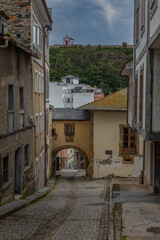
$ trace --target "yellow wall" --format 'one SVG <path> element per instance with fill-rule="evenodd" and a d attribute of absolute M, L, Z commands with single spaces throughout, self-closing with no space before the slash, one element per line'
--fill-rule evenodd
<path fill-rule="evenodd" d="M 122 156 L 119 156 L 120 133 L 120 124 L 126 125 L 127 117 L 127 112 L 115 112 L 99 111 L 95 111 L 94 114 L 94 169 L 93 176 L 96 178 L 100 178 L 105 177 L 111 174 L 122 177 L 138 177 L 142 171 L 143 161 L 142 157 L 138 154 L 134 156 L 134 164 L 129 164 L 123 163 L 123 159 Z M 143 142 L 141 138 L 140 143 L 140 153 L 143 154 Z M 107 150 L 112 150 L 112 156 L 106 155 L 105 152 Z"/>
<path fill-rule="evenodd" d="M 52 139 L 52 143 L 53 143 L 52 147 L 54 152 L 57 153 L 57 151 L 62 149 L 64 147 L 73 147 L 80 149 L 86 153 L 88 157 L 88 160 L 90 160 L 90 121 L 52 121 L 52 128 L 56 129 L 57 139 L 56 141 L 53 136 Z M 71 123 L 75 124 L 75 130 L 74 141 L 72 142 L 66 142 L 65 140 L 64 127 L 64 123 Z"/>

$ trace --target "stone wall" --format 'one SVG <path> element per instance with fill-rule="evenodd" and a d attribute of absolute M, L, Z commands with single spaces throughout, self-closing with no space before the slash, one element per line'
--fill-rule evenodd
<path fill-rule="evenodd" d="M 15 39 L 17 40 L 26 46 L 30 48 L 31 46 L 31 0 L 17 0 L 19 1 L 11 0 L 3 0 L 1 1 L 0 2 L 0 10 L 3 10 L 10 18 L 9 23 L 9 27 L 8 31 L 17 38 Z"/>

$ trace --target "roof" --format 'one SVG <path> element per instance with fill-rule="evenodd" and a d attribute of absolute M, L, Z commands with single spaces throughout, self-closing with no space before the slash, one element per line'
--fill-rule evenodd
<path fill-rule="evenodd" d="M 90 120 L 90 115 L 89 111 L 79 110 L 71 108 L 53 108 L 52 111 L 52 120 L 64 120 L 81 121 L 85 121 Z"/>
<path fill-rule="evenodd" d="M 4 11 L 0 11 L 0 15 L 2 16 L 7 20 L 9 20 L 10 19 L 8 15 L 6 15 Z"/>
<path fill-rule="evenodd" d="M 124 89 L 123 89 L 107 96 L 102 99 L 95 101 L 85 105 L 78 108 L 76 109 L 87 110 L 96 110 L 113 111 L 127 111 L 127 88 L 126 88 Z"/>
<path fill-rule="evenodd" d="M 67 35 L 62 39 L 70 38 L 68 39 L 75 40 Z"/>
<path fill-rule="evenodd" d="M 2 39 L 9 40 L 7 41 L 11 44 L 15 44 L 14 45 L 22 50 L 28 54 L 36 58 L 40 58 L 37 54 L 33 52 L 33 51 L 22 44 L 18 42 L 12 37 L 10 37 L 4 34 L 0 34 L 0 38 Z"/>
<path fill-rule="evenodd" d="M 78 79 L 79 79 L 79 78 L 72 75 L 67 75 L 69 76 L 62 77 L 61 79 L 71 78 Z"/>
<path fill-rule="evenodd" d="M 133 71 L 133 60 L 130 61 L 124 64 L 121 70 L 120 75 L 123 76 L 128 76 L 130 73 L 131 72 Z"/>

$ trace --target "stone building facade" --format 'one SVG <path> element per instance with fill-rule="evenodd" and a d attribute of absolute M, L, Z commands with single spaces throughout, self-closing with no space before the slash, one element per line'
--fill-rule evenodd
<path fill-rule="evenodd" d="M 160 0 L 134 0 L 134 48 L 133 71 L 133 77 L 132 92 L 130 92 L 129 98 L 131 98 L 132 110 L 131 114 L 132 118 L 130 122 L 131 127 L 136 129 L 140 133 L 143 138 L 145 142 L 144 151 L 144 167 L 143 171 L 144 175 L 144 181 L 150 188 L 154 192 L 160 193 L 160 160 L 159 162 L 160 154 L 160 120 L 159 122 L 160 114 L 160 69 L 159 65 L 160 57 L 160 25 L 159 21 L 160 13 Z"/>
<path fill-rule="evenodd" d="M 51 16 L 51 12 L 48 8 L 45 0 L 20 0 L 15 2 L 14 0 L 9 0 L 0 2 L 0 7 L 9 17 L 8 32 L 12 34 L 20 44 L 22 44 L 37 54 L 39 58 L 32 57 L 31 61 L 32 61 L 31 67 L 32 75 L 32 100 L 31 104 L 33 108 L 32 119 L 34 125 L 34 129 L 32 137 L 33 153 L 32 159 L 33 159 L 33 170 L 35 178 L 35 190 L 39 189 L 45 185 L 47 176 L 47 167 L 49 155 L 48 149 L 49 143 L 49 86 L 49 31 L 51 31 L 52 20 Z"/>
<path fill-rule="evenodd" d="M 0 204 L 13 200 L 17 194 L 22 195 L 28 194 L 34 192 L 34 183 L 33 160 L 32 162 L 33 154 L 33 143 L 32 141 L 34 128 L 30 118 L 33 114 L 32 101 L 32 84 L 33 84 L 31 67 L 32 65 L 32 57 L 39 57 L 24 46 L 19 44 L 12 38 L 8 38 L 4 35 L 0 34 L 0 39 L 0 56 L 1 54 L 0 63 L 1 68 L 0 75 L 0 146 Z M 6 46 L 3 45 L 3 39 L 8 42 Z"/>

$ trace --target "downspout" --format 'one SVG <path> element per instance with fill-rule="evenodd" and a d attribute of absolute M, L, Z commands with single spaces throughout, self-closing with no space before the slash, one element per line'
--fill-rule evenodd
<path fill-rule="evenodd" d="M 45 30 L 47 26 L 44 27 L 43 41 L 44 45 L 43 43 L 43 47 L 44 59 L 43 57 L 44 65 L 44 117 L 45 121 L 43 122 L 45 122 L 44 127 L 44 139 L 45 155 L 44 164 L 45 162 L 44 170 L 45 186 L 47 186 L 47 177 L 46 173 L 47 167 L 46 168 L 47 160 L 47 156 L 46 152 L 47 148 L 47 141 L 46 136 L 47 132 L 46 125 L 47 121 L 46 123 L 46 74 L 45 59 L 45 43 L 46 45 L 45 38 Z"/>

